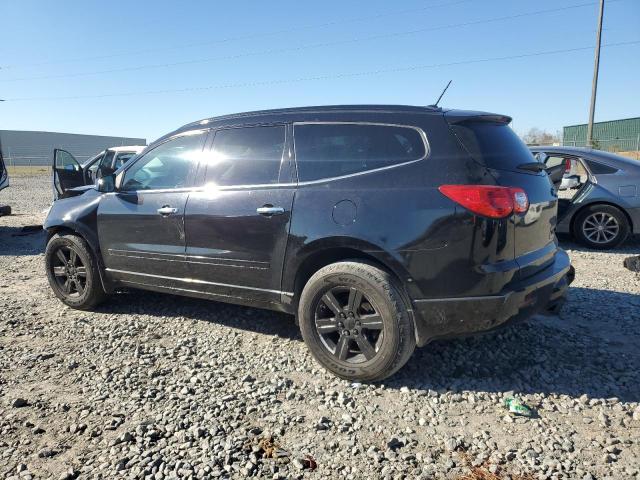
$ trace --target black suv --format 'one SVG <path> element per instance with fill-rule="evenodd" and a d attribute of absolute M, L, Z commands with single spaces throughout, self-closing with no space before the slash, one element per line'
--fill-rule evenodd
<path fill-rule="evenodd" d="M 510 117 L 485 113 L 405 106 L 335 106 L 263 111 L 213 118 L 186 125 L 151 144 L 135 160 L 98 182 L 95 188 L 55 202 L 44 225 L 50 236 L 46 250 L 46 270 L 52 290 L 67 306 L 91 309 L 110 293 L 127 286 L 277 310 L 296 315 L 304 339 L 317 361 L 338 376 L 352 380 L 375 381 L 393 374 L 407 361 L 414 349 L 435 339 L 486 330 L 561 304 L 573 274 L 567 254 L 558 247 L 554 232 L 558 199 L 549 178 L 508 125 Z"/>

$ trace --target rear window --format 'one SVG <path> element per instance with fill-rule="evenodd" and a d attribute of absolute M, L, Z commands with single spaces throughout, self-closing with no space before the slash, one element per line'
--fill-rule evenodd
<path fill-rule="evenodd" d="M 346 175 L 421 159 L 426 155 L 426 145 L 419 131 L 410 127 L 364 124 L 300 124 L 295 126 L 294 132 L 296 157 L 299 180 L 309 181 Z"/>
<path fill-rule="evenodd" d="M 531 153 L 524 143 L 510 127 L 504 123 L 482 122 L 467 122 L 451 126 L 453 131 L 474 160 L 492 169 L 509 170 L 515 170 L 518 165 L 531 162 Z"/>
<path fill-rule="evenodd" d="M 585 160 L 590 170 L 594 174 L 613 174 L 617 172 L 617 169 L 601 163 L 590 160 Z"/>

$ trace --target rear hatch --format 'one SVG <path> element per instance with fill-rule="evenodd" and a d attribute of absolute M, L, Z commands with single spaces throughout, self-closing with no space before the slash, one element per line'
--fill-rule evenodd
<path fill-rule="evenodd" d="M 557 219 L 557 195 L 545 171 L 537 169 L 532 153 L 509 126 L 510 118 L 505 116 L 486 114 L 458 112 L 447 112 L 445 116 L 452 130 L 464 148 L 474 160 L 488 169 L 499 186 L 520 187 L 526 191 L 530 204 L 527 214 L 513 214 L 514 256 L 520 268 L 519 274 L 520 278 L 529 277 L 552 263 L 557 248 L 555 238 L 555 227 Z"/>

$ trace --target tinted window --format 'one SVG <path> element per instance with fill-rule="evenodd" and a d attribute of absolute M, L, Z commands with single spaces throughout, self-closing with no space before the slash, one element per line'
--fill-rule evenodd
<path fill-rule="evenodd" d="M 513 130 L 507 124 L 488 122 L 472 122 L 454 125 L 451 127 L 458 138 L 469 153 L 476 161 L 490 168 L 517 171 L 517 165 L 531 162 L 531 152 Z"/>
<path fill-rule="evenodd" d="M 617 172 L 617 169 L 597 162 L 590 160 L 585 160 L 590 170 L 593 174 L 612 174 Z"/>
<path fill-rule="evenodd" d="M 341 176 L 419 159 L 426 155 L 425 144 L 419 132 L 413 128 L 377 125 L 339 124 L 304 124 L 295 126 L 295 148 L 299 179 L 305 181 Z"/>
<path fill-rule="evenodd" d="M 100 168 L 102 169 L 106 167 L 111 169 L 111 167 L 115 153 L 114 151 L 107 151 L 107 152 L 103 158 L 100 163 Z"/>
<path fill-rule="evenodd" d="M 197 163 L 201 156 L 205 134 L 199 131 L 197 134 L 180 136 L 161 144 L 141 157 L 126 173 L 122 190 L 137 190 L 160 189 L 187 187 L 190 173 Z"/>
<path fill-rule="evenodd" d="M 267 127 L 247 127 L 218 130 L 215 134 L 212 151 L 207 157 L 206 183 L 222 186 L 270 184 L 277 183 L 278 179 L 285 141 L 285 126 L 269 126 Z"/>
<path fill-rule="evenodd" d="M 91 166 L 87 169 L 90 173 L 90 175 L 95 174 L 95 173 L 100 165 L 101 161 L 103 157 L 102 158 L 103 153 L 101 155 L 89 161 L 90 165 Z"/>
<path fill-rule="evenodd" d="M 121 152 L 123 153 L 119 153 L 117 157 L 115 162 L 114 169 L 118 169 L 136 155 L 136 153 L 134 152 Z"/>

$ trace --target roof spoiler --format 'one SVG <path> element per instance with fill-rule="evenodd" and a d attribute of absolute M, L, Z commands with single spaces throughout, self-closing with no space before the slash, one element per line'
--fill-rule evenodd
<path fill-rule="evenodd" d="M 445 118 L 449 124 L 459 124 L 469 122 L 482 122 L 508 124 L 512 121 L 511 117 L 504 115 L 481 112 L 475 112 L 455 110 L 452 110 L 444 113 Z"/>

